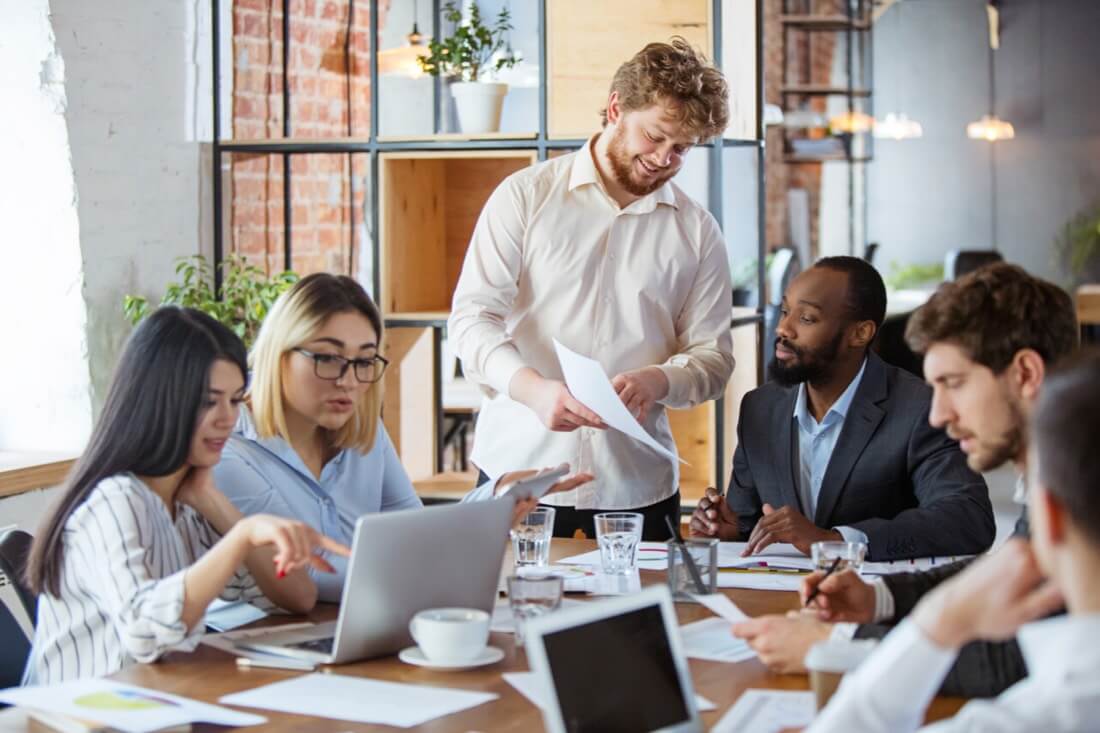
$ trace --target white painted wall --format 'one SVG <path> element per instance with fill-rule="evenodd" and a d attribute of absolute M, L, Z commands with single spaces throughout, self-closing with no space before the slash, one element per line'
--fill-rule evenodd
<path fill-rule="evenodd" d="M 58 46 L 66 62 L 65 89 L 69 104 L 66 116 L 76 183 L 80 241 L 84 271 L 83 293 L 87 312 L 87 349 L 94 406 L 102 403 L 119 350 L 131 329 L 122 317 L 121 304 L 125 293 L 141 293 L 156 302 L 172 277 L 175 259 L 207 250 L 203 243 L 211 229 L 208 218 L 210 172 L 202 141 L 210 139 L 211 121 L 209 3 L 198 0 L 183 2 L 135 2 L 131 0 L 52 0 L 52 20 Z"/>
<path fill-rule="evenodd" d="M 85 305 L 81 295 L 81 259 L 76 201 L 68 131 L 65 124 L 66 98 L 64 85 L 65 63 L 58 50 L 50 23 L 49 0 L 0 0 L 0 91 L 4 112 L 0 117 L 0 138 L 5 141 L 4 167 L 0 179 L 0 220 L 4 225 L 4 286 L 0 288 L 0 338 L 5 356 L 0 362 L 0 447 L 8 450 L 81 449 L 90 429 L 92 411 L 89 396 L 89 373 L 86 358 Z"/>

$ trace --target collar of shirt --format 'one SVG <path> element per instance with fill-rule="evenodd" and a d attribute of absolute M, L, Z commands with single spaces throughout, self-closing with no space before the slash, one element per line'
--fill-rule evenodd
<path fill-rule="evenodd" d="M 584 148 L 574 156 L 567 189 L 572 193 L 577 187 L 592 185 L 606 198 L 607 202 L 617 210 L 621 208 L 607 192 L 594 160 L 594 146 L 599 134 L 591 138 Z M 636 215 L 651 213 L 660 204 L 671 206 L 677 208 L 675 196 L 667 180 L 656 190 L 622 208 L 620 213 Z"/>
<path fill-rule="evenodd" d="M 1076 677 L 1092 680 L 1100 663 L 1100 647 L 1094 642 L 1100 635 L 1100 614 L 1061 615 L 1021 626 L 1018 635 L 1018 639 L 1031 679 L 1058 686 Z"/>
<path fill-rule="evenodd" d="M 1026 505 L 1028 493 L 1026 476 L 1023 474 L 1019 474 L 1016 480 L 1013 497 L 1013 502 L 1020 505 Z"/>
<path fill-rule="evenodd" d="M 793 416 L 799 423 L 800 429 L 809 434 L 814 434 L 837 422 L 843 422 L 845 418 L 860 384 L 866 367 L 867 362 L 866 357 L 859 371 L 842 394 L 830 408 L 820 425 L 809 412 L 806 383 L 800 384 L 794 409 Z"/>
<path fill-rule="evenodd" d="M 321 490 L 321 483 L 306 466 L 292 446 L 279 435 L 265 438 L 259 436 L 249 410 L 243 406 L 233 433 L 252 441 L 263 448 L 295 471 L 316 490 Z M 321 481 L 336 477 L 341 469 L 347 449 L 342 449 L 322 467 Z"/>

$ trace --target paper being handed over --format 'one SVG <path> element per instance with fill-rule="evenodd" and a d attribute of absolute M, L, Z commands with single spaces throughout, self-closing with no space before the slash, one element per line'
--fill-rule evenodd
<path fill-rule="evenodd" d="M 622 402 L 599 362 L 572 351 L 554 339 L 555 348 L 566 384 L 573 397 L 598 415 L 608 426 L 624 433 L 672 460 L 689 465 L 654 439 L 637 421 Z"/>

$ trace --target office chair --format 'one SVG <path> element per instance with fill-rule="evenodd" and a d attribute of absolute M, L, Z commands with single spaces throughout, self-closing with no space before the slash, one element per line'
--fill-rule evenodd
<path fill-rule="evenodd" d="M 6 604 L 0 602 L 0 647 L 3 651 L 0 655 L 0 688 L 20 686 L 25 666 L 31 652 L 31 642 L 25 634 L 22 627 Z M 6 707 L 0 703 L 0 708 Z"/>
<path fill-rule="evenodd" d="M 862 259 L 863 259 L 870 264 L 874 264 L 875 256 L 879 248 L 879 243 L 875 242 L 871 242 L 866 245 Z"/>
<path fill-rule="evenodd" d="M 25 584 L 24 573 L 33 538 L 29 533 L 16 529 L 11 529 L 0 535 L 0 570 L 10 581 L 32 625 L 36 624 L 37 598 Z"/>
<path fill-rule="evenodd" d="M 801 265 L 796 251 L 788 246 L 775 251 L 766 275 L 767 300 L 764 311 L 764 363 L 769 365 L 774 357 L 776 330 L 780 316 L 780 309 L 783 295 L 790 281 L 801 272 Z"/>
<path fill-rule="evenodd" d="M 959 277 L 990 263 L 1002 261 L 1003 257 L 1000 253 L 994 250 L 951 250 L 945 255 L 944 272 L 945 281 L 953 281 Z"/>
<path fill-rule="evenodd" d="M 872 347 L 875 352 L 887 363 L 909 372 L 923 379 L 923 360 L 910 349 L 904 338 L 905 329 L 912 312 L 888 315 L 879 329 Z"/>

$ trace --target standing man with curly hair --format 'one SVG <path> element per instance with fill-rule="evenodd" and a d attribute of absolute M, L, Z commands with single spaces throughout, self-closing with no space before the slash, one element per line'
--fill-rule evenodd
<path fill-rule="evenodd" d="M 622 433 L 607 429 L 598 416 L 574 399 L 564 383 L 552 340 L 600 361 L 625 405 L 664 447 L 676 451 L 665 408 L 688 408 L 720 396 L 734 368 L 730 330 L 731 287 L 726 251 L 716 220 L 672 182 L 690 148 L 722 133 L 728 122 L 728 87 L 721 73 L 681 38 L 667 43 L 651 43 L 619 68 L 612 81 L 601 129 L 581 150 L 517 172 L 502 182 L 489 199 L 476 226 L 456 290 L 448 330 L 467 377 L 479 384 L 487 397 L 477 424 L 472 460 L 488 478 L 520 467 L 569 463 L 574 470 L 592 473 L 597 478 L 581 488 L 543 500 L 557 507 L 555 535 L 570 536 L 579 528 L 592 538 L 594 513 L 603 510 L 635 510 L 645 514 L 644 539 L 667 539 L 664 517 L 679 521 L 679 466 Z"/>

